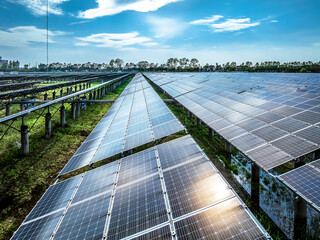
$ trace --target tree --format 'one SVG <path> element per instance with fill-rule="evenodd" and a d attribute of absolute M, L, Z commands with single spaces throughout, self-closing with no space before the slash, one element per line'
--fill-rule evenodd
<path fill-rule="evenodd" d="M 198 65 L 199 61 L 195 58 L 192 58 L 190 61 L 190 66 L 191 68 L 195 68 L 199 66 Z"/>
<path fill-rule="evenodd" d="M 179 61 L 180 65 L 182 68 L 183 69 L 185 69 L 188 63 L 189 63 L 189 59 L 184 57 L 185 58 L 181 58 Z"/>
<path fill-rule="evenodd" d="M 124 62 L 122 59 L 116 58 L 118 59 L 114 60 L 114 62 L 118 70 L 120 70 Z"/>
<path fill-rule="evenodd" d="M 114 68 L 115 64 L 115 60 L 113 59 L 111 59 L 109 63 L 109 66 L 112 70 Z"/>

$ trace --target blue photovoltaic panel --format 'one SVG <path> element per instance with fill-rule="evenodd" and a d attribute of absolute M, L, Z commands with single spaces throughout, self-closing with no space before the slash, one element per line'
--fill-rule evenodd
<path fill-rule="evenodd" d="M 182 165 L 164 172 L 164 177 L 168 194 L 168 196 L 171 206 L 174 218 L 181 216 L 226 199 L 235 196 L 226 183 L 216 171 L 212 167 L 205 158 Z"/>
<path fill-rule="evenodd" d="M 160 177 L 156 175 L 123 187 L 117 188 L 116 191 L 109 227 L 107 239 L 120 239 L 134 234 L 168 221 L 166 209 L 160 181 Z"/>
<path fill-rule="evenodd" d="M 155 153 L 154 148 L 153 148 L 142 151 L 136 154 L 131 155 L 122 159 L 120 172 L 119 173 L 119 177 L 117 183 L 118 186 L 134 181 L 152 174 L 158 172 L 158 169 L 156 157 Z"/>
<path fill-rule="evenodd" d="M 57 212 L 44 217 L 26 224 L 20 226 L 11 239 L 12 240 L 49 240 L 55 229 L 62 215 L 63 211 L 63 210 Z"/>
<path fill-rule="evenodd" d="M 68 210 L 61 223 L 54 237 L 55 240 L 58 239 L 64 240 L 67 239 L 100 239 L 102 238 L 107 216 L 110 200 L 111 192 L 109 192 L 104 194 L 90 199 L 75 205 L 71 205 Z"/>
<path fill-rule="evenodd" d="M 279 178 L 282 181 L 288 186 L 295 191 L 300 195 L 311 203 L 315 205 L 320 211 L 320 170 L 309 165 L 305 165 L 301 167 L 284 174 L 280 175 Z"/>
<path fill-rule="evenodd" d="M 131 239 L 140 240 L 159 240 L 157 239 L 164 240 L 171 239 L 171 234 L 169 225 L 167 225 L 165 226 L 160 228 L 149 232 L 142 235 L 138 237 Z"/>
<path fill-rule="evenodd" d="M 113 184 L 114 186 L 116 172 L 118 168 L 118 161 L 116 161 L 93 170 L 86 172 L 73 200 L 72 199 L 72 204 L 85 199 L 96 195 L 107 191 L 111 191 L 113 188 Z"/>
<path fill-rule="evenodd" d="M 25 221 L 26 222 L 59 209 L 65 208 L 75 191 L 76 187 L 80 182 L 82 175 L 79 175 L 75 177 L 64 181 L 60 183 L 50 186 L 48 189 L 27 217 Z"/>
<path fill-rule="evenodd" d="M 158 151 L 162 169 L 164 170 L 175 165 L 194 159 L 196 159 L 203 156 L 199 149 L 190 135 L 186 135 L 188 136 L 185 136 L 157 146 Z"/>
<path fill-rule="evenodd" d="M 179 221 L 175 222 L 176 233 L 178 239 L 217 239 L 221 240 L 228 239 L 245 239 L 260 240 L 267 239 L 266 237 L 256 223 L 242 206 L 237 198 L 232 198 L 216 205 L 204 211 Z"/>

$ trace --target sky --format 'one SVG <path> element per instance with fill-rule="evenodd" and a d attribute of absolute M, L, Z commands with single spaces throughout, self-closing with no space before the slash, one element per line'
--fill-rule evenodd
<path fill-rule="evenodd" d="M 256 62 L 267 61 L 278 61 L 282 62 L 297 61 L 320 61 L 320 0 L 270 0 L 266 1 L 248 0 L 231 0 L 227 1 L 207 0 L 49 0 L 49 62 L 84 63 L 89 62 L 106 63 L 115 58 L 120 58 L 127 62 L 136 62 L 144 60 L 156 63 L 165 63 L 168 58 L 175 57 L 197 58 L 201 64 L 225 63 L 234 61 L 239 64 L 246 61 Z M 29 64 L 33 66 L 40 63 L 46 63 L 46 0 L 0 0 L 0 55 L 3 59 L 18 60 L 23 64 Z"/>

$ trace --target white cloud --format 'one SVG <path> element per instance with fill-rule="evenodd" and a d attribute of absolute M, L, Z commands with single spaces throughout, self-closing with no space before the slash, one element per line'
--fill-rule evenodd
<path fill-rule="evenodd" d="M 17 27 L 11 28 L 6 31 L 0 31 L 0 45 L 14 47 L 26 47 L 33 43 L 45 43 L 47 39 L 46 40 L 47 34 L 46 29 L 40 29 L 34 26 L 19 26 Z M 67 34 L 67 33 L 59 31 L 49 31 L 49 43 L 53 43 L 52 37 Z"/>
<path fill-rule="evenodd" d="M 313 46 L 320 46 L 320 42 L 315 42 L 317 43 L 313 43 Z"/>
<path fill-rule="evenodd" d="M 212 17 L 208 17 L 204 19 L 195 20 L 191 22 L 190 23 L 190 24 L 197 25 L 207 25 L 216 21 L 224 17 L 220 15 L 213 15 Z"/>
<path fill-rule="evenodd" d="M 274 23 L 278 23 L 278 20 L 272 20 L 269 22 Z"/>
<path fill-rule="evenodd" d="M 79 13 L 79 17 L 82 18 L 90 19 L 109 15 L 114 15 L 120 13 L 124 11 L 133 10 L 131 11 L 144 12 L 155 11 L 164 6 L 171 3 L 180 1 L 182 0 L 137 0 L 133 1 L 115 0 L 96 0 L 98 6 L 97 8 L 89 9 L 85 11 Z"/>
<path fill-rule="evenodd" d="M 236 31 L 252 27 L 260 25 L 260 22 L 254 22 L 252 23 L 250 18 L 244 18 L 240 19 L 228 19 L 225 21 L 221 23 L 211 24 L 214 30 L 214 32 L 215 32 Z"/>
<path fill-rule="evenodd" d="M 149 47 L 150 46 L 154 46 L 158 44 L 154 42 L 152 42 L 152 39 L 144 36 L 139 36 L 141 35 L 137 32 L 132 32 L 128 33 L 107 33 L 93 34 L 89 36 L 85 37 L 79 37 L 76 39 L 82 41 L 82 44 L 87 44 L 91 43 L 98 47 L 103 47 L 116 48 L 120 49 L 127 46 L 136 45 L 136 44 Z M 79 43 L 76 43 L 77 46 L 80 46 Z"/>
<path fill-rule="evenodd" d="M 176 19 L 169 18 L 155 17 L 150 17 L 146 19 L 151 26 L 156 38 L 171 38 L 175 37 L 179 35 L 187 28 L 187 24 Z"/>
<path fill-rule="evenodd" d="M 47 0 L 7 0 L 13 3 L 17 3 L 24 6 L 29 10 L 30 10 L 32 14 L 37 15 L 46 15 L 47 7 Z M 68 1 L 70 0 L 49 0 L 49 10 L 48 8 L 49 13 L 57 15 L 62 15 L 63 13 L 62 9 L 58 6 L 64 2 Z"/>
<path fill-rule="evenodd" d="M 73 45 L 78 46 L 87 46 L 91 44 L 84 42 L 83 42 L 78 42 Z"/>

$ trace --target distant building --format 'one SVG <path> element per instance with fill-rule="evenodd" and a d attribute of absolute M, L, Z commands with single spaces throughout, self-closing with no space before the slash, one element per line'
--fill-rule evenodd
<path fill-rule="evenodd" d="M 2 60 L 2 56 L 0 56 L 0 67 L 5 64 L 8 64 L 8 60 Z"/>

